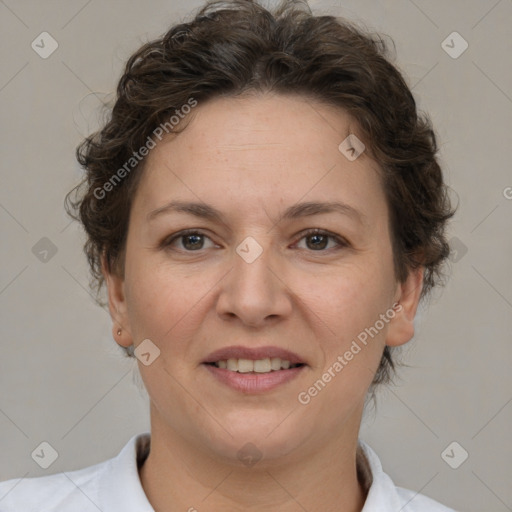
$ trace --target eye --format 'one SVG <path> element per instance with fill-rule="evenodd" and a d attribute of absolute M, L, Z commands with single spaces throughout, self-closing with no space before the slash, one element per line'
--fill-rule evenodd
<path fill-rule="evenodd" d="M 215 245 L 208 236 L 201 232 L 196 230 L 191 229 L 178 232 L 163 240 L 160 247 L 175 250 L 179 250 L 185 252 L 196 252 L 205 249 L 205 240 L 210 240 L 212 248 Z M 300 241 L 306 240 L 306 247 L 304 248 L 317 252 L 349 246 L 348 242 L 342 238 L 332 233 L 317 228 L 308 230 L 302 234 Z M 334 247 L 328 247 L 330 241 L 334 242 Z M 179 247 L 175 246 L 179 243 Z"/>
<path fill-rule="evenodd" d="M 322 251 L 326 249 L 334 249 L 342 247 L 347 247 L 349 244 L 345 240 L 338 236 L 326 231 L 320 229 L 311 229 L 305 232 L 300 240 L 306 239 L 306 248 L 310 249 L 314 251 Z M 333 247 L 327 247 L 329 244 L 329 240 L 334 241 L 336 245 Z M 308 238 L 311 241 L 308 244 Z"/>
<path fill-rule="evenodd" d="M 196 230 L 185 230 L 171 236 L 163 241 L 161 245 L 165 248 L 171 248 L 176 245 L 176 242 L 182 241 L 178 250 L 182 250 L 186 252 L 192 252 L 204 249 L 204 241 L 207 239 L 211 241 L 206 235 Z"/>

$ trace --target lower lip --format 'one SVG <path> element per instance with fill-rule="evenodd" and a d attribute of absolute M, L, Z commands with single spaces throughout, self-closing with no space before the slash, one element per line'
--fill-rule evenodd
<path fill-rule="evenodd" d="M 279 370 L 266 373 L 241 373 L 232 371 L 207 364 L 203 364 L 211 374 L 225 384 L 238 391 L 249 394 L 255 394 L 270 391 L 285 383 L 290 381 L 296 377 L 305 369 L 305 365 L 285 370 Z"/>

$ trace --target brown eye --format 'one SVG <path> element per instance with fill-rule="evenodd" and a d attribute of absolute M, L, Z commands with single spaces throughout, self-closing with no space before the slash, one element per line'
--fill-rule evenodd
<path fill-rule="evenodd" d="M 342 239 L 338 236 L 322 230 L 318 229 L 310 230 L 303 234 L 301 240 L 306 240 L 306 248 L 313 251 L 323 251 L 327 248 L 329 249 L 333 249 L 342 247 L 346 247 L 348 244 Z M 334 247 L 328 247 L 330 239 L 335 242 Z"/>
<path fill-rule="evenodd" d="M 182 231 L 166 239 L 161 245 L 165 248 L 169 248 L 179 250 L 186 252 L 191 252 L 198 251 L 205 248 L 204 245 L 206 240 L 211 240 L 206 235 L 200 232 L 192 230 L 188 230 L 186 231 Z"/>
<path fill-rule="evenodd" d="M 201 249 L 204 243 L 203 235 L 199 234 L 192 234 L 190 235 L 184 235 L 180 237 L 183 241 L 183 246 L 188 250 L 192 250 Z"/>

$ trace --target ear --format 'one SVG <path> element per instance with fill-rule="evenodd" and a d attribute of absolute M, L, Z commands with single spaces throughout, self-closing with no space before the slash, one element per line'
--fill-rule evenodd
<path fill-rule="evenodd" d="M 402 345 L 411 340 L 414 334 L 414 320 L 419 302 L 423 285 L 424 267 L 410 270 L 405 282 L 398 284 L 395 299 L 396 308 L 394 306 L 395 315 L 389 323 L 386 339 L 386 345 L 391 346 L 397 346 Z"/>
<path fill-rule="evenodd" d="M 125 295 L 125 287 L 124 278 L 111 271 L 107 266 L 105 254 L 101 256 L 101 263 L 102 271 L 108 291 L 108 302 L 110 314 L 113 321 L 112 331 L 114 340 L 122 347 L 128 347 L 133 344 L 133 340 L 127 311 L 127 307 Z"/>

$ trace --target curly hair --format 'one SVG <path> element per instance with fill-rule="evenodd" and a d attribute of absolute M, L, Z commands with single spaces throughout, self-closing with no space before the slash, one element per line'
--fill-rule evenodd
<path fill-rule="evenodd" d="M 201 7 L 191 21 L 176 24 L 163 36 L 144 45 L 130 57 L 117 87 L 117 98 L 104 127 L 84 140 L 77 149 L 77 159 L 86 171 L 84 180 L 66 195 L 66 209 L 71 217 L 81 222 L 88 236 L 84 246 L 91 272 L 91 287 L 95 288 L 98 303 L 104 305 L 99 297 L 104 281 L 101 268 L 101 256 L 105 256 L 108 270 L 124 276 L 124 256 L 131 204 L 139 182 L 145 160 L 134 161 L 134 156 L 151 138 L 158 126 L 167 123 L 170 116 L 193 98 L 200 103 L 216 97 L 235 97 L 247 93 L 273 92 L 284 95 L 293 94 L 345 109 L 358 124 L 368 153 L 379 165 L 390 214 L 390 229 L 396 278 L 403 282 L 411 269 L 424 268 L 422 299 L 442 278 L 442 264 L 450 252 L 444 233 L 447 221 L 454 213 L 436 156 L 437 150 L 436 138 L 428 116 L 417 111 L 415 100 L 401 73 L 391 62 L 389 46 L 383 37 L 342 18 L 328 15 L 314 16 L 306 1 L 284 0 L 271 11 L 252 0 L 213 0 Z M 386 347 L 371 386 L 389 381 L 395 369 L 390 347 Z M 123 179 L 109 188 L 116 169 L 118 178 L 127 161 L 133 161 L 133 170 L 122 173 Z M 181 122 L 179 132 L 186 128 Z"/>

